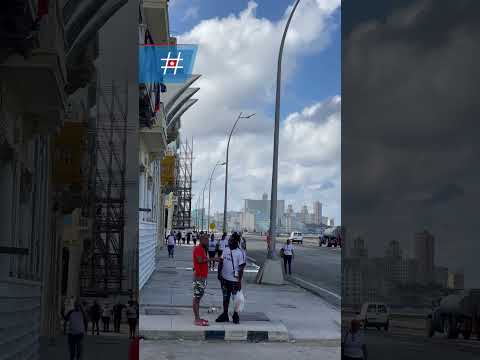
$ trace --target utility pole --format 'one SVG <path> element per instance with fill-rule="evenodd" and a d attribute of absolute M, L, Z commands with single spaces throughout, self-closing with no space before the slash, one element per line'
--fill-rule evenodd
<path fill-rule="evenodd" d="M 281 263 L 276 255 L 277 211 L 277 196 L 278 174 L 278 156 L 279 138 L 280 116 L 281 86 L 281 72 L 283 49 L 287 33 L 291 20 L 300 0 L 296 0 L 286 24 L 281 41 L 278 58 L 277 67 L 276 95 L 275 110 L 274 141 L 272 179 L 270 215 L 270 223 L 268 249 L 267 258 L 257 276 L 257 283 L 276 284 L 283 284 L 283 272 Z"/>

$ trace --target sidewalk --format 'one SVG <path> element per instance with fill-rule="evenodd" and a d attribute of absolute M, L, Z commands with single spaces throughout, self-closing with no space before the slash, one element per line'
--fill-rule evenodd
<path fill-rule="evenodd" d="M 243 290 L 246 298 L 245 312 L 240 314 L 240 324 L 216 324 L 215 320 L 221 310 L 222 296 L 216 272 L 210 272 L 207 290 L 201 304 L 201 316 L 208 319 L 211 325 L 207 327 L 200 327 L 193 325 L 193 316 L 191 308 L 192 298 L 192 246 L 181 246 L 175 248 L 175 259 L 169 259 L 166 250 L 160 254 L 157 264 L 157 269 L 142 290 L 140 294 L 140 333 L 148 339 L 171 339 L 200 340 L 208 339 L 227 340 L 272 341 L 314 341 L 337 342 L 340 337 L 340 312 L 318 297 L 303 289 L 292 284 L 277 286 L 257 285 L 254 281 L 258 268 L 255 264 L 248 264 L 244 278 Z"/>
<path fill-rule="evenodd" d="M 99 335 L 91 335 L 91 322 L 89 325 L 89 331 L 86 335 L 83 342 L 83 359 L 94 360 L 100 360 L 106 357 L 109 358 L 123 360 L 128 360 L 128 351 L 130 342 L 129 337 L 129 329 L 128 324 L 122 323 L 119 334 L 112 331 L 106 333 L 101 331 Z M 63 359 L 68 359 L 69 350 L 68 347 L 68 339 L 66 335 L 61 335 L 51 339 L 43 337 L 40 340 L 40 360 Z M 102 330 L 101 322 L 100 326 Z"/>

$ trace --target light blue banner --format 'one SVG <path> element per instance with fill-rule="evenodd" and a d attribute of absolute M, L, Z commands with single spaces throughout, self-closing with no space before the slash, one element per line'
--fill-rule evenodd
<path fill-rule="evenodd" d="M 193 67 L 196 56 L 198 45 L 153 45 L 148 45 L 140 46 L 139 61 L 139 81 L 144 84 L 153 83 L 179 83 L 184 82 L 192 75 Z"/>

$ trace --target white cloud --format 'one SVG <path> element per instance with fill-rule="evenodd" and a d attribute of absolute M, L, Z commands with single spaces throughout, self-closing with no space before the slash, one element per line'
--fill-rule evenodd
<path fill-rule="evenodd" d="M 187 33 L 178 36 L 178 43 L 194 43 L 199 45 L 194 72 L 203 75 L 195 85 L 201 88 L 197 95 L 200 101 L 182 117 L 182 136 L 194 137 L 195 147 L 194 177 L 199 181 L 194 184 L 194 193 L 198 196 L 214 164 L 225 157 L 227 133 L 239 112 L 257 114 L 251 119 L 242 119 L 230 145 L 229 192 L 229 208 L 241 209 L 243 198 L 259 198 L 263 192 L 270 193 L 271 184 L 273 119 L 265 114 L 265 108 L 273 108 L 278 47 L 290 8 L 278 22 L 256 16 L 257 3 L 251 0 L 242 12 L 225 17 L 203 20 Z M 287 117 L 282 123 L 280 147 L 279 178 L 279 197 L 298 204 L 319 199 L 325 203 L 327 213 L 330 209 L 338 218 L 340 211 L 340 97 L 335 97 L 327 101 L 321 101 Z M 285 46 L 283 58 L 283 85 L 292 80 L 299 57 L 323 50 L 329 43 L 333 27 L 332 14 L 340 5 L 340 0 L 306 0 L 301 2 L 291 23 Z M 217 210 L 223 209 L 223 167 L 217 170 L 217 180 L 212 187 L 215 191 L 211 206 Z"/>
<path fill-rule="evenodd" d="M 186 9 L 184 16 L 182 20 L 183 21 L 193 20 L 198 18 L 199 14 L 199 10 L 198 6 L 191 6 Z"/>

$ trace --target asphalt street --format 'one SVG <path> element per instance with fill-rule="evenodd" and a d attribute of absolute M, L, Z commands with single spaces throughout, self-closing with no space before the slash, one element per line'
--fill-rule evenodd
<path fill-rule="evenodd" d="M 304 245 L 295 244 L 295 256 L 292 265 L 292 269 L 293 275 L 335 294 L 340 295 L 341 291 L 341 250 L 336 248 L 320 247 L 314 242 L 308 243 L 306 241 Z M 255 260 L 256 264 L 261 266 L 265 260 L 266 252 L 266 247 L 265 236 L 251 235 L 246 234 L 247 246 L 247 255 Z M 286 239 L 279 239 L 277 246 L 277 251 L 281 248 Z"/>
<path fill-rule="evenodd" d="M 367 345 L 369 360 L 382 360 L 386 359 L 393 360 L 402 360 L 407 359 L 411 360 L 424 359 L 447 360 L 463 360 L 480 359 L 480 340 L 464 340 L 460 339 L 454 340 L 440 337 L 429 338 L 424 336 L 414 335 L 394 335 L 383 332 L 374 330 L 367 330 L 365 333 L 365 341 Z"/>

